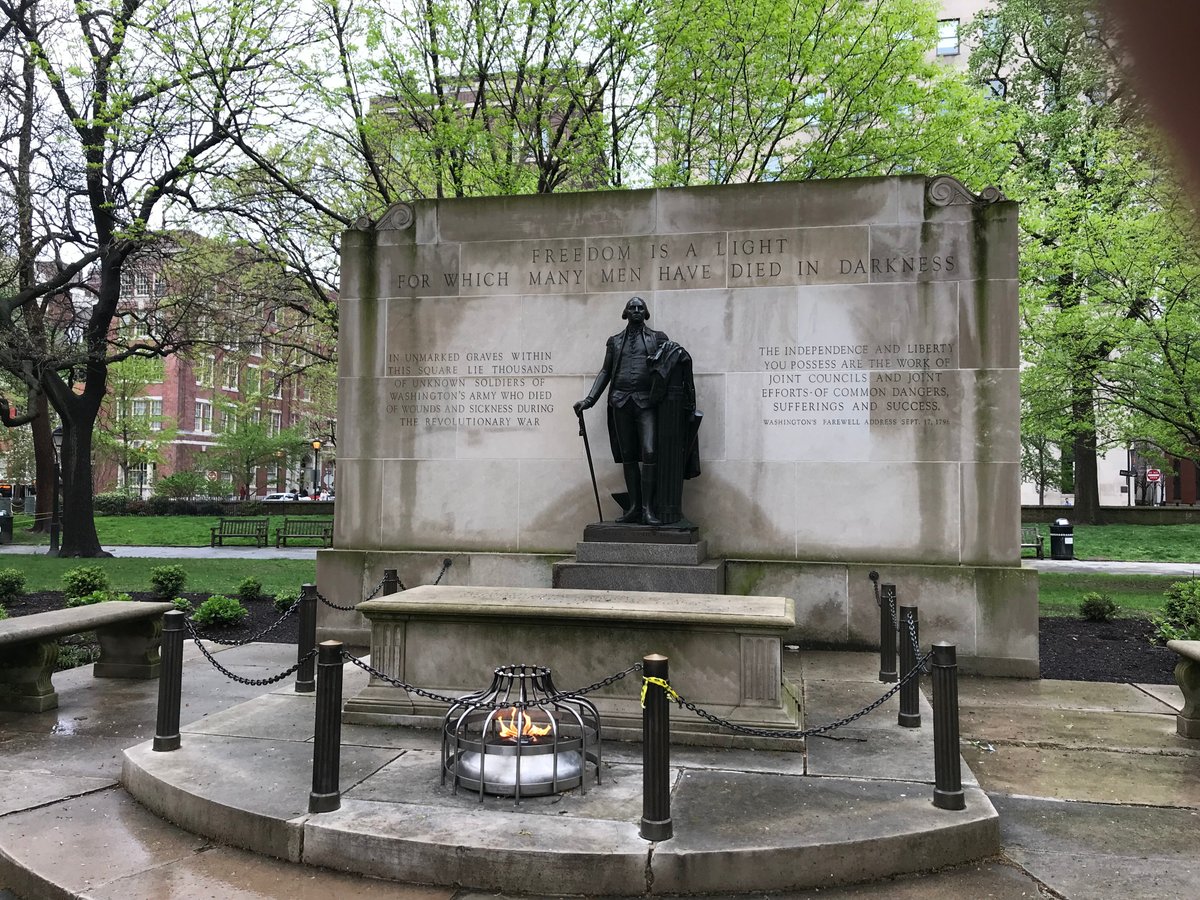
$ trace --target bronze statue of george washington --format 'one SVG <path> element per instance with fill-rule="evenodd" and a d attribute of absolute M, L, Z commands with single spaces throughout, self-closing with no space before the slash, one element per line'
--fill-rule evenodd
<path fill-rule="evenodd" d="M 604 363 L 586 397 L 573 405 L 578 414 L 594 405 L 607 386 L 608 390 L 608 427 L 614 461 L 622 465 L 629 499 L 618 522 L 656 526 L 681 522 L 682 481 L 700 474 L 697 435 L 701 414 L 697 411 L 691 355 L 664 333 L 647 327 L 651 315 L 644 299 L 635 296 L 628 301 L 621 316 L 627 322 L 625 329 L 607 339 Z"/>

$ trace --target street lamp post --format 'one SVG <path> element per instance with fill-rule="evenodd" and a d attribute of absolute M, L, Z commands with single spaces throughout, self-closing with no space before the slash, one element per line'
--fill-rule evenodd
<path fill-rule="evenodd" d="M 320 468 L 320 450 L 323 443 L 318 439 L 311 440 L 311 445 L 313 452 L 313 470 L 312 489 L 313 499 L 319 498 L 321 489 Z"/>
<path fill-rule="evenodd" d="M 50 528 L 50 544 L 48 556 L 58 556 L 60 549 L 60 516 L 59 512 L 61 472 L 60 457 L 63 440 L 63 430 L 60 424 L 52 431 L 52 440 L 54 451 L 54 459 L 52 489 L 52 502 Z"/>

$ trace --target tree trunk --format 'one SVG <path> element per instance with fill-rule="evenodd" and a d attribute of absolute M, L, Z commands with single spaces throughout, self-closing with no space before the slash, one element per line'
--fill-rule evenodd
<path fill-rule="evenodd" d="M 36 533 L 48 533 L 52 514 L 51 506 L 52 502 L 54 471 L 54 454 L 51 423 L 47 398 L 44 393 L 38 395 L 36 402 L 37 417 L 30 425 L 35 457 L 35 486 L 36 492 L 33 524 L 29 530 Z"/>
<path fill-rule="evenodd" d="M 1099 524 L 1099 505 L 1097 454 L 1097 439 L 1095 427 L 1095 413 L 1091 389 L 1078 392 L 1072 406 L 1076 431 L 1072 442 L 1075 470 L 1075 522 L 1089 524 Z"/>
<path fill-rule="evenodd" d="M 72 405 L 74 415 L 63 418 L 63 444 L 61 458 L 62 492 L 62 537 L 59 556 L 64 557 L 107 557 L 112 555 L 101 548 L 95 526 L 93 479 L 91 460 L 93 430 L 99 407 L 84 396 Z"/>

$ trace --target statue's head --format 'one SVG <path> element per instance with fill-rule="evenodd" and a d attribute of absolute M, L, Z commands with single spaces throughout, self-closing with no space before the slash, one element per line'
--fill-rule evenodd
<path fill-rule="evenodd" d="M 635 322 L 642 322 L 650 320 L 650 313 L 646 303 L 641 297 L 635 296 L 628 301 L 622 314 L 622 318 L 627 320 L 632 317 Z"/>

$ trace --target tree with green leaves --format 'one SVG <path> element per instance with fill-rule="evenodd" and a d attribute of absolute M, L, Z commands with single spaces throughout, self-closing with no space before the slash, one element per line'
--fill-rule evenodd
<path fill-rule="evenodd" d="M 33 97 L 46 99 L 29 119 L 31 153 L 2 144 L 0 168 L 41 178 L 37 189 L 26 192 L 33 239 L 15 241 L 12 251 L 24 276 L 14 289 L 0 290 L 0 364 L 55 409 L 63 429 L 62 471 L 64 508 L 62 556 L 103 555 L 95 530 L 91 462 L 94 428 L 107 388 L 109 365 L 124 358 L 172 353 L 174 345 L 158 336 L 126 346 L 113 340 L 120 309 L 122 276 L 130 259 L 160 243 L 154 224 L 173 214 L 197 219 L 217 203 L 213 184 L 240 171 L 231 135 L 253 120 L 260 105 L 284 99 L 276 61 L 296 55 L 310 37 L 309 21 L 276 2 L 221 0 L 199 5 L 179 0 L 131 0 L 115 5 L 94 0 L 0 0 L 0 27 L 20 59 L 31 61 Z M 64 325 L 61 341 L 45 340 L 38 332 L 44 322 Z"/>
<path fill-rule="evenodd" d="M 107 459 L 116 465 L 119 489 L 130 490 L 134 472 L 145 466 L 162 463 L 164 448 L 173 441 L 177 432 L 175 423 L 163 419 L 160 398 L 153 400 L 144 396 L 147 387 L 163 382 L 165 368 L 161 358 L 130 357 L 109 366 L 108 390 L 93 437 L 93 447 L 98 459 Z"/>
<path fill-rule="evenodd" d="M 1138 160 L 1146 145 L 1139 129 L 1137 101 L 1123 73 L 1115 33 L 1086 0 L 1002 0 L 973 24 L 976 47 L 971 57 L 971 73 L 980 83 L 989 84 L 1011 117 L 1010 166 L 1001 179 L 1007 195 L 1020 202 L 1022 353 L 1025 364 L 1035 370 L 1024 377 L 1026 407 L 1036 424 L 1035 432 L 1054 436 L 1069 446 L 1074 460 L 1075 515 L 1083 522 L 1095 522 L 1099 504 L 1096 460 L 1098 450 L 1118 436 L 1111 423 L 1115 412 L 1100 407 L 1098 389 L 1106 365 L 1122 348 L 1124 332 L 1143 299 L 1134 294 L 1101 296 L 1095 259 L 1085 249 L 1091 235 L 1145 212 L 1125 202 L 1146 173 Z"/>

